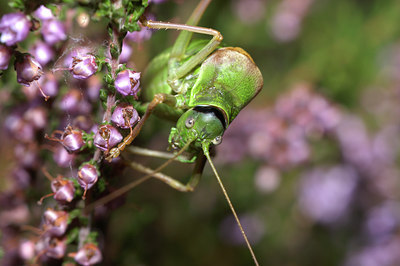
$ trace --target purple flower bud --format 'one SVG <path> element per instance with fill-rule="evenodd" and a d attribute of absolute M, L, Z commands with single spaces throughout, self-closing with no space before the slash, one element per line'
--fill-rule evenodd
<path fill-rule="evenodd" d="M 46 252 L 46 256 L 53 258 L 59 259 L 63 257 L 64 257 L 66 250 L 66 238 L 58 239 L 60 238 L 52 238 L 48 237 L 47 239 L 46 237 L 46 246 L 45 248 Z"/>
<path fill-rule="evenodd" d="M 40 19 L 43 20 L 53 19 L 54 17 L 51 10 L 50 9 L 45 7 L 46 6 L 41 5 L 34 13 L 35 16 Z"/>
<path fill-rule="evenodd" d="M 63 146 L 59 145 L 58 144 L 54 151 L 53 155 L 53 159 L 58 166 L 61 167 L 68 167 L 72 164 L 73 158 L 74 160 L 75 155 L 68 152 Z"/>
<path fill-rule="evenodd" d="M 28 87 L 31 83 L 32 82 L 39 79 L 42 75 L 43 74 L 42 67 L 38 61 L 32 56 L 29 54 L 24 54 L 21 56 L 17 56 L 15 63 L 15 69 L 17 73 L 17 81 L 21 84 Z"/>
<path fill-rule="evenodd" d="M 41 32 L 46 43 L 52 45 L 60 41 L 61 41 L 65 40 L 67 36 L 66 33 L 65 27 L 63 23 L 55 19 L 44 20 L 42 27 Z"/>
<path fill-rule="evenodd" d="M 8 47 L 4 45 L 0 44 L 0 70 L 4 70 L 8 68 L 9 62 L 12 54 L 12 50 Z"/>
<path fill-rule="evenodd" d="M 29 32 L 31 25 L 32 25 L 26 15 L 20 12 L 15 13 L 10 13 L 3 16 L 0 21 L 0 31 L 1 35 L 0 42 L 4 43 L 8 46 L 12 46 L 26 38 Z"/>
<path fill-rule="evenodd" d="M 80 263 L 79 264 L 87 266 L 99 263 L 102 259 L 102 257 L 101 253 L 99 249 L 96 244 L 90 243 L 86 243 L 77 253 L 73 254 L 72 254 L 76 262 Z"/>
<path fill-rule="evenodd" d="M 118 127 L 123 128 L 125 129 L 130 128 L 139 120 L 139 116 L 137 112 L 133 107 L 133 106 L 126 103 L 121 103 L 123 104 L 120 104 L 115 108 L 111 118 L 111 121 L 117 125 Z"/>
<path fill-rule="evenodd" d="M 113 147 L 120 142 L 123 138 L 122 136 L 116 128 L 110 125 L 103 125 L 98 128 L 98 130 L 96 134 L 95 133 L 94 141 L 94 145 L 98 148 L 104 151 L 107 151 Z"/>
<path fill-rule="evenodd" d="M 54 52 L 51 47 L 47 44 L 43 42 L 36 42 L 30 50 L 30 51 L 40 64 L 43 66 L 45 65 L 54 58 Z"/>
<path fill-rule="evenodd" d="M 78 172 L 78 179 L 77 177 L 78 182 L 83 189 L 84 187 L 84 192 L 83 199 L 85 198 L 86 192 L 89 189 L 97 182 L 99 175 L 97 168 L 93 165 L 89 163 L 84 163 L 80 168 Z"/>
<path fill-rule="evenodd" d="M 48 208 L 44 213 L 43 215 L 44 219 L 44 223 L 43 227 L 46 233 L 47 233 L 52 236 L 62 236 L 66 231 L 68 224 L 68 213 L 64 211 L 55 211 L 54 209 Z"/>
<path fill-rule="evenodd" d="M 98 66 L 96 62 L 96 57 L 90 54 L 82 55 L 81 56 L 78 52 L 78 55 L 73 57 L 72 63 L 70 69 L 71 67 L 71 72 L 74 78 L 83 80 L 88 78 L 97 72 L 98 68 Z"/>
<path fill-rule="evenodd" d="M 62 143 L 67 150 L 71 152 L 77 151 L 81 149 L 82 148 L 84 144 L 82 132 L 74 130 L 75 131 L 71 131 L 71 133 L 65 136 Z"/>
<path fill-rule="evenodd" d="M 60 176 L 58 178 L 54 179 L 51 183 L 51 188 L 54 193 L 54 199 L 62 203 L 66 202 L 70 202 L 73 200 L 75 192 L 75 188 L 71 180 L 65 179 Z"/>
<path fill-rule="evenodd" d="M 118 73 L 117 77 L 116 77 L 114 85 L 118 92 L 125 96 L 130 95 L 136 96 L 138 92 L 140 84 L 140 72 L 137 72 L 127 69 Z"/>
<path fill-rule="evenodd" d="M 78 151 L 83 147 L 85 143 L 83 139 L 83 132 L 79 130 L 74 129 L 70 126 L 68 126 L 65 130 L 64 132 L 58 130 L 53 132 L 51 136 L 49 138 L 46 134 L 45 138 L 55 141 L 62 143 L 66 150 L 70 152 L 74 152 Z M 60 138 L 55 137 L 56 134 L 61 134 Z"/>

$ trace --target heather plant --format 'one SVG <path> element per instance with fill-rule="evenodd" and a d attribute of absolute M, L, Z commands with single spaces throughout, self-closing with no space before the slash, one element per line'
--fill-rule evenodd
<path fill-rule="evenodd" d="M 136 109 L 145 86 L 142 79 L 147 64 L 158 54 L 172 45 L 174 32 L 155 31 L 145 27 L 139 17 L 184 23 L 198 1 L 166 1 L 126 0 L 78 1 L 62 0 L 38 1 L 12 0 L 0 13 L 0 123 L 0 264 L 5 265 L 91 265 L 95 264 L 112 265 L 247 265 L 251 263 L 244 239 L 207 168 L 197 190 L 188 195 L 176 192 L 160 182 L 135 183 L 132 191 L 109 200 L 109 195 L 144 176 L 129 166 L 138 162 L 155 170 L 162 161 L 152 158 L 141 158 L 124 150 L 121 157 L 111 160 L 105 159 L 144 117 Z M 228 45 L 242 47 L 251 54 L 264 76 L 264 88 L 251 104 L 243 110 L 224 133 L 222 143 L 215 149 L 215 162 L 256 255 L 261 265 L 318 265 L 375 266 L 400 264 L 400 224 L 399 113 L 400 33 L 398 25 L 399 4 L 397 0 L 381 1 L 236 0 L 212 2 L 199 25 L 220 30 Z M 169 130 L 173 125 L 163 119 L 151 117 L 132 145 L 167 151 Z M 165 171 L 183 181 L 192 171 L 178 163 Z"/>

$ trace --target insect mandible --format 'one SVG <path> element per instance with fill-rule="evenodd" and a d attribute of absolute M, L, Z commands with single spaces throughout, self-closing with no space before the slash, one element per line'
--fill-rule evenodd
<path fill-rule="evenodd" d="M 119 156 L 121 151 L 125 149 L 136 137 L 151 114 L 176 122 L 176 127 L 172 128 L 169 138 L 170 147 L 176 152 L 174 156 L 159 152 L 153 152 L 136 147 L 129 150 L 135 153 L 150 156 L 156 156 L 171 159 L 157 169 L 153 170 L 135 162 L 128 163 L 133 168 L 148 175 L 112 193 L 99 201 L 104 203 L 129 190 L 150 177 L 157 178 L 180 191 L 192 191 L 198 183 L 204 168 L 207 158 L 232 211 L 256 265 L 258 263 L 250 244 L 218 174 L 211 160 L 209 150 L 212 145 L 218 145 L 222 140 L 223 133 L 238 114 L 260 91 L 263 85 L 262 74 L 249 54 L 239 47 L 221 47 L 222 35 L 217 30 L 196 26 L 211 0 L 201 0 L 191 15 L 186 24 L 178 24 L 148 20 L 141 17 L 141 23 L 148 28 L 157 29 L 173 29 L 182 31 L 179 35 L 173 47 L 154 58 L 148 67 L 143 78 L 143 89 L 140 96 L 141 104 L 137 107 L 138 111 L 144 113 L 140 121 L 125 139 L 116 147 L 110 150 L 106 159 L 111 160 Z M 183 184 L 179 181 L 160 172 L 170 161 L 176 159 L 185 162 L 195 162 L 193 173 L 187 184 Z M 210 41 L 190 41 L 194 32 L 213 36 Z M 191 156 L 187 157 L 180 156 L 184 151 Z"/>

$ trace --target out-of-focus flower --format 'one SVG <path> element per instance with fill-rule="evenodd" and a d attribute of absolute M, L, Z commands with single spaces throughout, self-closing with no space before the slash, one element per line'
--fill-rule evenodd
<path fill-rule="evenodd" d="M 87 114 L 91 111 L 91 106 L 89 102 L 84 98 L 83 93 L 79 90 L 74 88 L 70 88 L 67 93 L 63 96 L 58 105 L 59 109 L 65 112 L 76 115 L 77 114 Z"/>
<path fill-rule="evenodd" d="M 46 6 L 41 5 L 34 13 L 34 14 L 38 19 L 45 20 L 53 19 L 54 17 L 51 10 L 50 9 L 45 7 Z"/>
<path fill-rule="evenodd" d="M 110 125 L 106 124 L 107 125 L 101 125 L 98 129 L 97 133 L 95 134 L 94 141 L 94 145 L 98 148 L 104 151 L 107 151 L 119 143 L 123 138 L 122 136 L 116 128 Z"/>
<path fill-rule="evenodd" d="M 46 43 L 52 45 L 60 41 L 61 41 L 65 40 L 67 36 L 66 33 L 65 27 L 63 23 L 55 19 L 49 19 L 44 21 L 43 22 L 41 32 Z"/>
<path fill-rule="evenodd" d="M 59 90 L 59 86 L 57 80 L 53 74 L 49 72 L 48 72 L 44 74 L 44 78 L 39 80 L 40 86 L 41 86 L 44 93 L 49 96 L 55 96 L 57 95 Z"/>
<path fill-rule="evenodd" d="M 97 72 L 98 68 L 98 66 L 96 62 L 96 58 L 94 55 L 88 54 L 81 54 L 78 52 L 76 56 L 74 56 L 70 67 L 70 71 L 72 74 L 74 78 L 83 80 L 88 78 Z"/>
<path fill-rule="evenodd" d="M 131 46 L 125 41 L 124 41 L 122 45 L 122 50 L 119 59 L 120 63 L 127 63 L 129 61 L 130 57 L 132 54 L 133 50 Z"/>
<path fill-rule="evenodd" d="M 44 129 L 47 124 L 47 115 L 46 110 L 44 107 L 40 106 L 38 106 L 30 108 L 24 113 L 23 118 L 25 121 L 29 121 L 34 127 L 37 131 L 38 130 Z"/>
<path fill-rule="evenodd" d="M 259 21 L 263 18 L 265 11 L 265 1 L 261 0 L 239 0 L 231 2 L 233 3 L 233 9 L 234 11 L 241 21 L 247 24 L 253 24 Z"/>
<path fill-rule="evenodd" d="M 291 41 L 297 37 L 301 30 L 302 21 L 309 9 L 314 0 L 284 0 L 280 2 L 272 19 L 271 25 L 273 37 L 277 40 L 283 42 L 287 42 Z"/>
<path fill-rule="evenodd" d="M 53 159 L 58 166 L 61 167 L 67 167 L 71 166 L 75 156 L 73 153 L 69 153 L 62 145 L 57 145 L 53 152 Z"/>
<path fill-rule="evenodd" d="M 37 42 L 31 47 L 30 51 L 32 54 L 42 66 L 44 66 L 54 58 L 54 52 L 51 47 L 47 44 L 43 42 Z"/>
<path fill-rule="evenodd" d="M 1 44 L 0 45 L 0 70 L 4 70 L 8 68 L 9 63 L 12 53 L 12 49 L 11 49 L 5 45 Z"/>
<path fill-rule="evenodd" d="M 399 228 L 400 222 L 400 209 L 399 202 L 395 201 L 387 201 L 380 205 L 370 209 L 364 224 L 365 230 L 367 234 L 373 242 L 380 242 L 384 239 L 386 239 L 392 235 Z"/>
<path fill-rule="evenodd" d="M 126 103 L 123 103 L 116 106 L 112 115 L 111 120 L 114 123 L 119 127 L 125 129 L 130 128 L 139 120 L 139 116 L 137 112 L 133 107 L 133 106 Z"/>
<path fill-rule="evenodd" d="M 22 54 L 21 56 L 17 56 L 16 58 L 15 65 L 15 69 L 17 73 L 17 82 L 25 86 L 30 86 L 32 82 L 39 79 L 43 74 L 42 67 L 40 64 L 34 57 L 29 54 Z"/>
<path fill-rule="evenodd" d="M 22 240 L 19 245 L 19 255 L 23 260 L 27 261 L 33 259 L 35 255 L 35 244 L 33 241 L 29 240 Z"/>
<path fill-rule="evenodd" d="M 281 180 L 280 173 L 276 169 L 269 166 L 265 166 L 258 169 L 256 174 L 255 177 L 255 187 L 260 191 L 266 193 L 270 193 L 274 191 L 279 187 Z"/>
<path fill-rule="evenodd" d="M 0 42 L 4 43 L 8 46 L 12 46 L 19 42 L 23 41 L 28 35 L 29 31 L 31 27 L 31 23 L 25 14 L 19 12 L 16 13 L 11 13 L 3 15 L 0 21 L 0 34 L 1 32 Z"/>
<path fill-rule="evenodd" d="M 265 232 L 265 228 L 264 224 L 258 216 L 252 215 L 247 214 L 245 215 L 239 215 L 239 218 L 243 227 L 246 232 L 246 234 L 250 243 L 255 244 L 261 240 Z M 234 245 L 245 245 L 246 243 L 236 221 L 233 216 L 227 216 L 221 223 L 219 227 L 220 234 L 222 239 L 227 242 Z"/>
<path fill-rule="evenodd" d="M 77 262 L 81 265 L 87 266 L 99 263 L 102 259 L 102 257 L 101 253 L 99 249 L 96 244 L 90 243 L 86 243 L 83 247 L 79 249 L 77 253 L 72 253 L 68 255 L 72 257 L 75 259 L 76 263 Z"/>
<path fill-rule="evenodd" d="M 21 142 L 25 142 L 26 143 L 31 142 L 34 138 L 35 134 L 34 125 L 30 123 L 24 119 L 18 114 L 10 114 L 6 119 L 4 124 L 7 130 L 16 138 Z"/>
<path fill-rule="evenodd" d="M 114 84 L 118 92 L 125 96 L 130 95 L 132 95 L 136 97 L 139 90 L 140 82 L 140 73 L 127 69 L 118 73 Z"/>
<path fill-rule="evenodd" d="M 399 265 L 400 261 L 400 239 L 395 237 L 388 240 L 375 244 L 367 246 L 357 251 L 353 251 L 349 256 L 347 260 L 344 264 L 346 266 L 386 266 Z"/>
<path fill-rule="evenodd" d="M 345 215 L 348 210 L 358 180 L 357 175 L 353 168 L 346 166 L 337 166 L 329 169 L 321 168 L 317 168 L 304 174 L 302 178 L 299 193 L 299 204 L 300 210 L 308 216 L 316 221 L 328 224 L 337 221 Z"/>

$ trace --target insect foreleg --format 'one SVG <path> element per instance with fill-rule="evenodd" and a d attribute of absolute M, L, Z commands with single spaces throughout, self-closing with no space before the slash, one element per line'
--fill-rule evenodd
<path fill-rule="evenodd" d="M 128 136 L 126 136 L 122 142 L 118 144 L 117 148 L 112 148 L 109 153 L 106 159 L 106 160 L 110 161 L 114 158 L 118 157 L 121 151 L 128 145 L 133 141 L 140 132 L 142 127 L 156 107 L 158 105 L 162 103 L 168 104 L 168 105 L 172 106 L 176 106 L 177 102 L 177 98 L 172 95 L 161 93 L 155 95 L 152 101 L 148 105 L 145 113 L 139 122 L 130 133 Z"/>
<path fill-rule="evenodd" d="M 128 162 L 128 166 L 138 171 L 142 172 L 146 174 L 151 174 L 152 177 L 156 178 L 172 187 L 177 190 L 183 192 L 192 192 L 198 184 L 200 179 L 202 175 L 206 160 L 206 157 L 203 155 L 199 155 L 197 159 L 191 176 L 186 185 L 177 180 L 171 177 L 160 172 L 154 172 L 154 170 L 146 167 L 141 164 L 134 162 Z"/>

